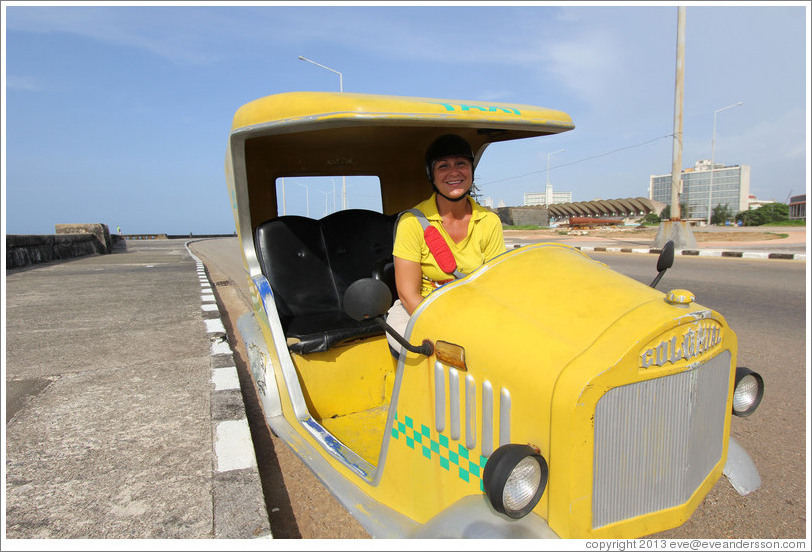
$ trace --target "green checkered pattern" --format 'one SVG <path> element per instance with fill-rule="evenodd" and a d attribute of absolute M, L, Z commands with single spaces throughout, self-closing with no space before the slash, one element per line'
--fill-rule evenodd
<path fill-rule="evenodd" d="M 412 418 L 404 415 L 401 422 L 400 414 L 396 413 L 392 429 L 392 437 L 397 440 L 403 440 L 408 447 L 420 453 L 426 458 L 432 461 L 438 461 L 441 467 L 450 472 L 454 473 L 462 480 L 469 483 L 478 484 L 480 491 L 484 492 L 484 487 L 482 481 L 482 473 L 487 460 L 484 456 L 472 457 L 471 452 L 462 444 L 456 441 L 451 441 L 448 436 L 434 432 L 427 426 L 420 423 L 419 429 Z"/>

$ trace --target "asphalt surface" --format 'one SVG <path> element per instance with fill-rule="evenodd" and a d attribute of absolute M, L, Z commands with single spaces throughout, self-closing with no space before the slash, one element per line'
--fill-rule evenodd
<path fill-rule="evenodd" d="M 251 539 L 272 537 L 236 371 L 211 286 L 203 266 L 179 239 L 128 242 L 128 250 L 7 271 L 5 278 L 5 529 L 2 548 L 15 545 L 14 539 Z"/>
<path fill-rule="evenodd" d="M 239 292 L 230 289 L 231 276 L 212 275 L 182 239 L 129 242 L 127 251 L 6 271 L 5 278 L 5 522 L 4 547 L 15 539 L 91 539 L 170 538 L 175 539 L 272 538 L 270 517 L 287 514 L 295 527 L 295 496 L 273 497 L 273 490 L 260 480 L 245 411 L 256 407 L 244 403 L 233 351 L 220 315 L 231 325 L 221 303 L 225 296 Z M 752 253 L 757 258 L 770 258 L 770 252 L 806 260 L 806 239 L 766 244 L 699 245 L 706 252 Z M 587 250 L 643 252 L 647 245 L 569 236 L 558 239 Z M 283 537 L 361 538 L 346 520 L 320 534 L 287 533 Z M 509 247 L 524 243 L 522 239 L 506 237 Z M 277 455 L 264 450 L 261 457 Z"/>

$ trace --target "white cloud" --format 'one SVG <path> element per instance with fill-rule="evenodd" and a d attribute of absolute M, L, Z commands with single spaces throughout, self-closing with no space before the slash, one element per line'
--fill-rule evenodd
<path fill-rule="evenodd" d="M 803 109 L 792 109 L 777 117 L 770 119 L 764 119 L 748 127 L 743 133 L 725 138 L 725 150 L 733 152 L 743 152 L 748 159 L 748 163 L 778 163 L 790 160 L 805 159 L 808 153 L 808 145 L 805 138 L 805 126 L 806 116 Z M 717 134 L 717 151 L 719 143 Z"/>
<path fill-rule="evenodd" d="M 211 12 L 201 9 L 121 7 L 61 7 L 8 7 L 7 12 L 7 30 L 37 33 L 70 33 L 106 43 L 127 46 L 147 51 L 175 62 L 197 64 L 208 62 L 218 58 L 207 45 L 207 41 L 218 32 L 218 22 Z"/>
<path fill-rule="evenodd" d="M 7 75 L 5 81 L 6 89 L 11 90 L 34 92 L 41 91 L 42 89 L 41 85 L 37 83 L 35 79 L 27 76 Z"/>
<path fill-rule="evenodd" d="M 548 44 L 543 48 L 547 53 L 548 67 L 553 79 L 563 83 L 583 99 L 596 104 L 601 103 L 613 81 L 613 77 L 623 71 L 620 65 L 620 46 L 616 38 L 606 31 L 597 30 L 590 33 L 583 33 L 566 40 L 561 40 Z"/>

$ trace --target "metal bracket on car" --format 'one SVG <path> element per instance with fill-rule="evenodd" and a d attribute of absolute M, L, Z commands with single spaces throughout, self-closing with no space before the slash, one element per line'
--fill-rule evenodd
<path fill-rule="evenodd" d="M 429 539 L 464 538 L 469 539 L 494 539 L 513 538 L 536 539 L 559 539 L 558 535 L 551 529 L 542 517 L 534 513 L 520 519 L 511 519 L 495 511 L 484 494 L 463 497 L 410 534 L 408 538 Z"/>
<path fill-rule="evenodd" d="M 744 496 L 758 489 L 761 485 L 761 479 L 757 469 L 754 463 L 744 448 L 731 436 L 729 439 L 728 454 L 727 460 L 722 473 L 727 477 L 733 487 L 740 495 Z"/>

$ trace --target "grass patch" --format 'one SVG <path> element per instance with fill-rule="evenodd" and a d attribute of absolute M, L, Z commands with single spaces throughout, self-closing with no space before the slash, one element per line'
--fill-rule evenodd
<path fill-rule="evenodd" d="M 776 221 L 768 223 L 761 225 L 762 227 L 781 226 L 789 226 L 806 227 L 806 220 L 783 220 L 781 221 Z"/>
<path fill-rule="evenodd" d="M 546 228 L 548 227 L 544 227 L 533 225 L 517 225 L 513 226 L 509 225 L 503 225 L 503 230 L 537 230 Z"/>

